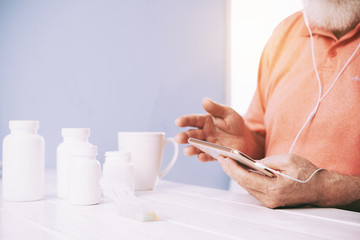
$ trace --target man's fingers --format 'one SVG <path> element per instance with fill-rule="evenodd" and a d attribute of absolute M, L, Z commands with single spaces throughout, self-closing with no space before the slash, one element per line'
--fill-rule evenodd
<path fill-rule="evenodd" d="M 187 156 L 199 155 L 197 157 L 199 161 L 204 162 L 210 161 L 214 161 L 215 159 L 196 148 L 190 145 L 184 148 L 184 154 Z"/>
<path fill-rule="evenodd" d="M 175 137 L 176 142 L 180 144 L 184 144 L 188 143 L 188 140 L 190 137 L 203 140 L 205 136 L 204 135 L 203 131 L 200 129 L 191 129 L 185 132 L 182 132 L 178 133 Z"/>
<path fill-rule="evenodd" d="M 205 115 L 194 114 L 192 115 L 181 116 L 175 120 L 175 124 L 180 127 L 188 127 L 203 128 L 205 121 L 206 116 Z"/>
<path fill-rule="evenodd" d="M 215 117 L 224 118 L 228 115 L 229 111 L 229 107 L 227 107 L 218 103 L 215 102 L 208 98 L 204 98 L 202 101 L 202 105 L 205 110 L 209 113 Z"/>
<path fill-rule="evenodd" d="M 188 115 L 182 116 L 176 119 L 175 124 L 180 127 L 190 127 L 203 128 L 204 125 L 206 120 L 209 116 L 210 115 L 191 114 L 193 115 Z M 211 115 L 215 117 L 224 118 L 228 115 L 231 108 L 228 107 L 215 102 L 208 98 L 204 98 L 202 101 L 202 105 L 205 110 Z"/>
<path fill-rule="evenodd" d="M 187 156 L 191 156 L 199 154 L 201 151 L 198 149 L 190 145 L 186 147 L 185 147 L 183 152 L 185 152 L 183 153 Z"/>
<path fill-rule="evenodd" d="M 207 154 L 206 154 L 203 152 L 202 152 L 198 154 L 198 160 L 202 162 L 213 161 L 217 160 L 213 158 L 209 155 Z"/>
<path fill-rule="evenodd" d="M 238 184 L 246 189 L 252 189 L 256 190 L 260 192 L 264 192 L 268 184 L 271 183 L 272 179 L 254 172 L 250 172 L 250 171 L 238 165 L 238 164 L 235 160 L 228 158 L 223 158 L 225 157 L 219 155 L 218 160 L 221 166 L 227 175 L 237 182 Z"/>

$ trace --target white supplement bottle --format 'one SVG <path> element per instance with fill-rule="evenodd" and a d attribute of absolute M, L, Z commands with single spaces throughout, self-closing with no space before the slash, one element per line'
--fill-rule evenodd
<path fill-rule="evenodd" d="M 68 179 L 69 181 L 69 164 L 72 160 L 73 156 L 73 151 L 77 149 L 80 146 L 92 146 L 88 141 L 90 134 L 90 128 L 62 128 L 61 133 L 63 137 L 63 142 L 58 145 L 57 150 L 57 193 L 58 197 L 65 198 L 67 197 L 68 190 L 69 184 Z"/>
<path fill-rule="evenodd" d="M 115 151 L 105 152 L 105 161 L 103 165 L 102 176 L 102 182 L 103 192 L 104 196 L 111 198 L 118 197 L 112 195 L 123 191 L 129 191 L 134 194 L 134 170 L 133 165 L 131 160 L 131 156 L 130 152 Z"/>
<path fill-rule="evenodd" d="M 71 204 L 78 205 L 89 205 L 98 204 L 100 201 L 101 193 L 100 182 L 101 174 L 101 170 L 100 163 L 96 160 L 97 150 L 97 146 L 84 146 L 84 145 L 76 148 L 73 153 L 74 158 L 72 160 L 69 164 L 69 180 L 68 199 Z"/>
<path fill-rule="evenodd" d="M 2 195 L 4 200 L 15 201 L 31 201 L 43 199 L 44 191 L 45 155 L 45 143 L 43 137 L 37 134 L 39 123 L 38 121 L 9 121 L 10 134 L 5 137 L 3 141 L 2 157 L 3 161 L 2 186 Z"/>

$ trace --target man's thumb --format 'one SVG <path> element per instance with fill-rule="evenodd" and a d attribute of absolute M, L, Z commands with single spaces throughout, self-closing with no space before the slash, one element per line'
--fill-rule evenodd
<path fill-rule="evenodd" d="M 216 117 L 224 118 L 228 113 L 229 108 L 228 107 L 221 104 L 215 102 L 209 98 L 204 98 L 202 101 L 202 105 L 205 110 L 210 114 Z"/>

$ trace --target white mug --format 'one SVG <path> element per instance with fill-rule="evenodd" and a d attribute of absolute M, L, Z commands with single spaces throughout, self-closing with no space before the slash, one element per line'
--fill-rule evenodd
<path fill-rule="evenodd" d="M 135 190 L 150 190 L 154 188 L 158 178 L 164 177 L 174 165 L 178 156 L 178 145 L 173 138 L 165 138 L 165 132 L 118 132 L 118 147 L 120 151 L 130 152 L 132 161 L 134 166 L 134 174 Z M 171 161 L 165 169 L 160 172 L 164 149 L 167 142 L 172 142 L 174 146 L 174 153 Z"/>

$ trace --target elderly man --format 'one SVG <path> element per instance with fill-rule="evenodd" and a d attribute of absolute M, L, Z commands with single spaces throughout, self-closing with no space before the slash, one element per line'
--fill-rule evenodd
<path fill-rule="evenodd" d="M 232 159 L 221 157 L 217 159 L 227 174 L 266 206 L 271 208 L 307 204 L 326 207 L 333 206 L 355 210 L 359 210 L 360 190 L 360 38 L 360 0 L 304 0 L 304 11 L 296 13 L 286 19 L 275 29 L 262 54 L 259 69 L 257 90 L 247 113 L 243 118 L 232 109 L 214 102 L 207 98 L 201 103 L 208 114 L 202 115 L 189 115 L 178 118 L 175 123 L 181 127 L 195 127 L 177 135 L 176 140 L 180 143 L 186 143 L 189 136 L 237 149 L 257 160 L 265 166 L 297 179 L 305 180 L 320 168 L 325 169 L 318 172 L 306 183 L 300 183 L 277 174 L 272 178 L 248 171 L 240 166 Z M 211 157 L 189 145 L 184 151 L 186 155 L 197 155 L 200 161 L 214 160 Z"/>

